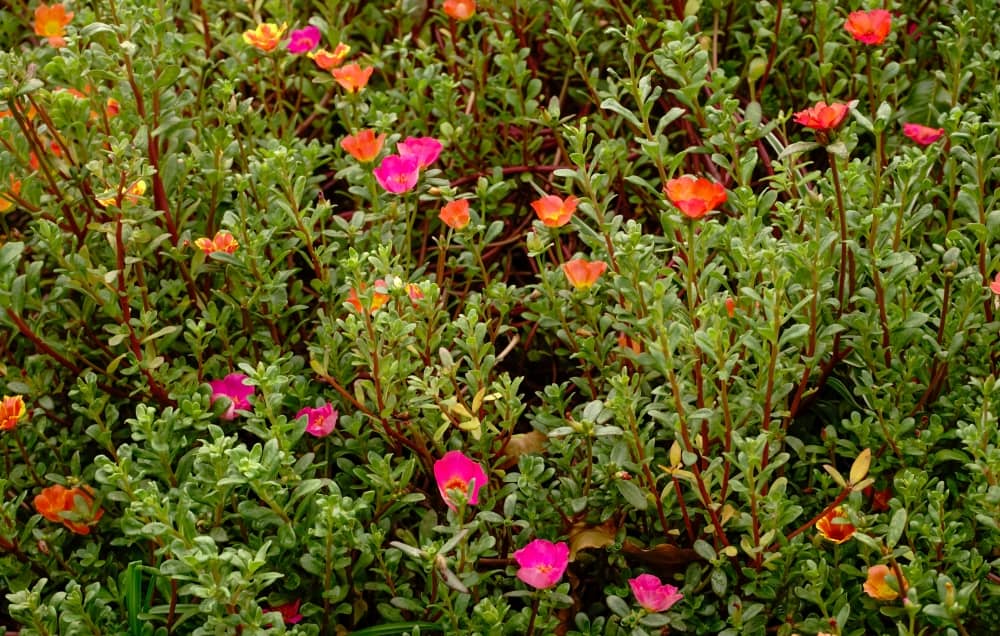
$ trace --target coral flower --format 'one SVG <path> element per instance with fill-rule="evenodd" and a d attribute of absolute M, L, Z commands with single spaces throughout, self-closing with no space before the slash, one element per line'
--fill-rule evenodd
<path fill-rule="evenodd" d="M 356 62 L 342 67 L 332 69 L 331 72 L 334 78 L 340 86 L 350 93 L 356 93 L 366 86 L 374 69 L 373 67 L 362 68 Z"/>
<path fill-rule="evenodd" d="M 67 26 L 73 18 L 74 13 L 66 11 L 65 6 L 61 3 L 50 5 L 42 3 L 35 9 L 34 30 L 35 34 L 46 38 L 51 46 L 59 48 L 66 45 L 64 37 Z"/>
<path fill-rule="evenodd" d="M 244 42 L 264 52 L 269 52 L 275 49 L 279 43 L 287 28 L 287 24 L 283 23 L 280 27 L 272 23 L 263 23 L 258 25 L 255 29 L 245 31 L 242 35 Z"/>
<path fill-rule="evenodd" d="M 10 210 L 14 205 L 14 201 L 12 196 L 19 196 L 22 185 L 21 181 L 14 179 L 13 175 L 9 177 L 11 186 L 6 193 L 0 192 L 0 213 L 4 213 Z"/>
<path fill-rule="evenodd" d="M 420 168 L 425 169 L 435 162 L 439 156 L 443 147 L 440 141 L 432 137 L 408 137 L 406 140 L 397 144 L 397 153 L 403 157 L 413 157 L 417 159 Z"/>
<path fill-rule="evenodd" d="M 0 402 L 0 430 L 12 430 L 20 419 L 26 414 L 26 408 L 21 395 L 15 395 L 13 396 L 4 396 Z"/>
<path fill-rule="evenodd" d="M 312 24 L 302 29 L 290 32 L 290 40 L 286 47 L 289 52 L 295 54 L 300 54 L 308 52 L 315 48 L 319 43 L 322 37 L 320 30 Z"/>
<path fill-rule="evenodd" d="M 668 181 L 663 191 L 670 200 L 683 214 L 692 219 L 698 219 L 726 201 L 727 197 L 724 187 L 707 179 L 687 175 Z"/>
<path fill-rule="evenodd" d="M 389 155 L 383 159 L 379 167 L 373 171 L 378 182 L 386 191 L 396 194 L 404 193 L 414 188 L 418 180 L 420 167 L 417 158 L 412 156 L 404 157 L 397 155 Z"/>
<path fill-rule="evenodd" d="M 731 297 L 727 297 L 724 302 L 726 311 L 729 318 L 733 318 L 735 315 L 736 305 L 736 301 Z"/>
<path fill-rule="evenodd" d="M 199 238 L 195 241 L 195 245 L 207 255 L 219 252 L 229 254 L 233 254 L 239 246 L 239 244 L 231 233 L 225 230 L 219 230 L 212 239 L 205 237 Z"/>
<path fill-rule="evenodd" d="M 94 508 L 94 500 L 88 487 L 67 489 L 63 486 L 57 484 L 46 488 L 34 498 L 34 505 L 37 512 L 50 521 L 58 523 L 63 523 L 66 528 L 77 534 L 85 535 L 90 533 L 90 526 L 103 516 L 103 508 Z"/>
<path fill-rule="evenodd" d="M 439 215 L 440 220 L 448 226 L 456 230 L 460 230 L 466 227 L 470 223 L 469 201 L 466 199 L 459 199 L 450 202 L 441 208 Z"/>
<path fill-rule="evenodd" d="M 597 280 L 607 270 L 607 264 L 602 261 L 591 261 L 581 258 L 577 258 L 564 263 L 561 267 L 567 279 L 573 287 L 579 290 L 586 290 L 592 287 Z"/>
<path fill-rule="evenodd" d="M 554 544 L 546 540 L 536 539 L 514 553 L 514 557 L 520 567 L 517 573 L 517 578 L 537 589 L 546 589 L 555 585 L 563 575 L 568 564 L 569 546 L 563 542 Z"/>
<path fill-rule="evenodd" d="M 834 543 L 839 544 L 843 543 L 852 537 L 856 529 L 853 525 L 848 522 L 848 518 L 844 512 L 843 507 L 838 506 L 819 519 L 814 526 L 824 538 Z"/>
<path fill-rule="evenodd" d="M 994 279 L 989 286 L 992 292 L 997 295 L 1000 295 L 1000 273 L 997 273 Z"/>
<path fill-rule="evenodd" d="M 443 9 L 444 13 L 454 20 L 461 21 L 468 20 L 475 14 L 476 4 L 476 0 L 445 0 L 443 4 Z"/>
<path fill-rule="evenodd" d="M 324 437 L 330 434 L 335 428 L 338 418 L 338 412 L 332 408 L 331 404 L 327 403 L 319 407 L 314 408 L 306 407 L 300 410 L 296 415 L 296 419 L 306 416 L 309 421 L 304 431 L 316 437 Z"/>
<path fill-rule="evenodd" d="M 945 132 L 943 128 L 933 128 L 913 123 L 903 123 L 903 134 L 919 145 L 926 146 L 932 144 L 941 138 Z"/>
<path fill-rule="evenodd" d="M 440 494 L 447 505 L 453 510 L 457 509 L 456 501 L 453 497 L 452 491 L 457 490 L 461 492 L 463 498 L 467 496 L 467 503 L 474 505 L 478 504 L 478 495 L 480 490 L 488 481 L 487 476 L 481 464 L 469 458 L 460 451 L 455 450 L 447 453 L 434 463 L 434 474 Z"/>
<path fill-rule="evenodd" d="M 891 15 L 888 11 L 880 9 L 869 11 L 857 11 L 850 13 L 844 26 L 845 30 L 856 40 L 868 45 L 878 45 L 883 43 L 891 31 Z"/>
<path fill-rule="evenodd" d="M 122 203 L 127 202 L 133 204 L 137 203 L 144 194 L 147 188 L 146 184 L 143 180 L 139 180 L 131 185 L 123 194 L 121 198 Z M 102 198 L 97 200 L 102 207 L 106 207 L 117 204 L 118 196 Z"/>
<path fill-rule="evenodd" d="M 375 280 L 375 291 L 372 296 L 371 303 L 371 311 L 374 312 L 384 305 L 389 299 L 389 295 L 385 292 L 387 288 L 386 282 L 382 279 Z M 357 311 L 361 312 L 363 308 L 361 301 L 356 290 L 352 289 L 349 294 L 346 302 L 350 303 Z M 360 290 L 364 291 L 366 287 L 365 283 L 360 283 Z"/>
<path fill-rule="evenodd" d="M 251 405 L 248 398 L 253 395 L 255 390 L 254 386 L 244 383 L 249 378 L 243 373 L 232 373 L 219 380 L 209 382 L 212 390 L 211 403 L 223 398 L 229 401 L 226 411 L 222 415 L 222 419 L 231 420 L 235 418 L 237 410 L 251 410 Z"/>
<path fill-rule="evenodd" d="M 332 52 L 325 49 L 321 49 L 317 51 L 308 53 L 308 57 L 314 60 L 319 67 L 324 70 L 331 70 L 341 65 L 352 48 L 344 43 L 339 43 Z"/>
<path fill-rule="evenodd" d="M 385 134 L 376 135 L 374 131 L 370 129 L 363 129 L 354 135 L 350 135 L 341 140 L 340 145 L 343 149 L 360 162 L 365 163 L 373 161 L 381 151 L 385 138 Z"/>
<path fill-rule="evenodd" d="M 536 214 L 545 226 L 552 227 L 561 227 L 567 224 L 575 212 L 578 202 L 577 198 L 571 195 L 564 200 L 556 195 L 547 195 L 535 201 L 531 204 Z"/>
<path fill-rule="evenodd" d="M 828 131 L 838 128 L 843 121 L 851 105 L 844 103 L 833 103 L 828 105 L 821 101 L 812 107 L 795 113 L 794 121 L 806 127 L 819 131 Z"/>
<path fill-rule="evenodd" d="M 643 574 L 635 578 L 629 579 L 629 583 L 639 605 L 649 612 L 656 613 L 666 611 L 684 597 L 674 585 L 663 584 L 659 578 L 650 574 Z"/>
<path fill-rule="evenodd" d="M 904 576 L 901 582 L 897 580 L 891 568 L 885 565 L 879 564 L 869 568 L 866 581 L 863 585 L 864 592 L 873 598 L 879 600 L 890 601 L 899 598 L 901 588 L 905 588 L 908 584 Z"/>

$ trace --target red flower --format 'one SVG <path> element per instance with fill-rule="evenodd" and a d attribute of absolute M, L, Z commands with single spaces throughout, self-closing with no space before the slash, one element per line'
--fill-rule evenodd
<path fill-rule="evenodd" d="M 339 68 L 334 68 L 331 72 L 334 78 L 340 86 L 350 93 L 356 93 L 367 86 L 367 84 L 373 71 L 373 67 L 362 68 L 356 62 Z"/>
<path fill-rule="evenodd" d="M 381 151 L 386 135 L 384 134 L 376 135 L 374 131 L 370 129 L 364 129 L 353 135 L 348 136 L 341 140 L 340 144 L 343 149 L 360 162 L 365 163 L 373 161 Z"/>
<path fill-rule="evenodd" d="M 731 297 L 727 297 L 725 300 L 725 306 L 727 314 L 729 318 L 733 318 L 735 315 L 736 304 L 735 300 Z"/>
<path fill-rule="evenodd" d="M 672 203 L 684 214 L 692 219 L 700 218 L 726 201 L 727 197 L 725 190 L 721 185 L 706 179 L 688 175 L 668 181 L 664 191 Z"/>
<path fill-rule="evenodd" d="M 570 220 L 576 209 L 578 201 L 577 198 L 571 195 L 564 200 L 556 195 L 549 195 L 535 201 L 531 204 L 536 214 L 545 226 L 552 227 L 560 227 L 566 225 Z"/>
<path fill-rule="evenodd" d="M 443 11 L 451 18 L 458 21 L 462 21 L 470 19 L 475 13 L 476 7 L 476 0 L 446 0 L 443 4 Z"/>
<path fill-rule="evenodd" d="M 819 131 L 830 131 L 840 126 L 850 108 L 850 104 L 842 103 L 833 103 L 828 105 L 821 101 L 812 107 L 795 113 L 794 121 L 806 127 Z"/>
<path fill-rule="evenodd" d="M 565 263 L 561 267 L 567 279 L 576 289 L 583 290 L 589 289 L 606 270 L 607 264 L 602 261 L 588 261 L 582 258 L 578 258 Z"/>
<path fill-rule="evenodd" d="M 456 230 L 460 230 L 466 227 L 470 222 L 469 203 L 467 199 L 459 199 L 450 202 L 444 206 L 439 213 L 439 218 L 448 226 Z"/>
<path fill-rule="evenodd" d="M 913 123 L 903 123 L 903 134 L 919 145 L 926 146 L 932 144 L 943 136 L 945 132 L 943 128 L 933 128 Z"/>
<path fill-rule="evenodd" d="M 848 520 L 842 507 L 838 506 L 819 519 L 815 525 L 816 528 L 823 537 L 832 542 L 838 544 L 843 543 L 852 537 L 856 529 Z"/>
<path fill-rule="evenodd" d="M 869 11 L 857 11 L 850 13 L 844 26 L 845 30 L 856 40 L 868 45 L 878 45 L 883 43 L 891 31 L 891 15 L 888 11 L 880 9 Z"/>

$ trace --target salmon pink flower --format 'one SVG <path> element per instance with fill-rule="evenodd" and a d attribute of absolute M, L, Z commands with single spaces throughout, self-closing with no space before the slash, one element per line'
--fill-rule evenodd
<path fill-rule="evenodd" d="M 903 123 L 903 134 L 919 145 L 926 146 L 935 142 L 943 136 L 945 132 L 943 128 L 933 128 L 913 123 Z"/>
<path fill-rule="evenodd" d="M 442 7 L 445 14 L 451 18 L 458 21 L 464 21 L 469 19 L 475 14 L 476 8 L 476 0 L 445 0 Z"/>
<path fill-rule="evenodd" d="M 992 292 L 1000 297 L 1000 273 L 997 273 L 994 279 L 989 286 Z"/>
<path fill-rule="evenodd" d="M 413 303 L 424 299 L 424 294 L 421 290 L 418 284 L 414 283 L 406 283 L 405 288 L 407 295 Z"/>
<path fill-rule="evenodd" d="M 901 589 L 906 587 L 907 583 L 904 576 L 902 581 L 898 581 L 891 568 L 883 564 L 879 564 L 869 568 L 866 581 L 863 585 L 864 592 L 873 598 L 878 600 L 891 601 L 899 598 Z"/>
<path fill-rule="evenodd" d="M 212 239 L 205 237 L 199 238 L 195 241 L 195 245 L 207 255 L 219 252 L 229 254 L 233 254 L 239 246 L 239 244 L 231 233 L 225 230 L 219 230 Z"/>
<path fill-rule="evenodd" d="M 66 42 L 64 38 L 66 27 L 71 21 L 74 16 L 74 12 L 67 12 L 63 3 L 48 5 L 43 3 L 36 8 L 34 14 L 34 34 L 45 37 L 50 45 L 57 48 L 65 46 Z"/>
<path fill-rule="evenodd" d="M 7 396 L 5 395 L 0 402 L 0 430 L 10 430 L 14 429 L 18 421 L 23 418 L 26 412 L 26 408 L 21 395 Z"/>
<path fill-rule="evenodd" d="M 855 11 L 849 14 L 844 26 L 845 30 L 856 40 L 868 45 L 879 45 L 883 43 L 891 31 L 891 14 L 882 8 L 870 11 Z"/>
<path fill-rule="evenodd" d="M 546 589 L 555 585 L 566 570 L 568 564 L 569 546 L 563 542 L 554 544 L 546 540 L 536 539 L 514 553 L 514 557 L 520 567 L 517 573 L 517 578 L 537 589 Z"/>
<path fill-rule="evenodd" d="M 856 529 L 849 521 L 844 511 L 843 507 L 839 506 L 830 511 L 816 522 L 815 526 L 818 532 L 826 539 L 834 543 L 839 544 L 844 543 L 852 537 Z"/>
<path fill-rule="evenodd" d="M 480 489 L 487 484 L 488 478 L 481 464 L 469 458 L 460 451 L 455 450 L 448 452 L 434 464 L 434 474 L 441 497 L 452 510 L 457 510 L 457 504 L 452 491 L 459 491 L 463 499 L 467 498 L 467 503 L 473 505 L 478 504 L 478 497 Z"/>
<path fill-rule="evenodd" d="M 14 198 L 20 195 L 22 184 L 20 180 L 16 180 L 13 175 L 9 175 L 11 187 L 5 192 L 0 192 L 0 213 L 4 213 L 10 210 L 15 204 Z"/>
<path fill-rule="evenodd" d="M 219 380 L 209 382 L 212 390 L 211 403 L 223 398 L 228 400 L 228 405 L 221 417 L 225 420 L 231 420 L 235 418 L 237 410 L 251 410 L 252 408 L 248 398 L 254 394 L 254 387 L 245 383 L 248 378 L 244 373 L 232 373 Z"/>
<path fill-rule="evenodd" d="M 404 193 L 414 188 L 418 180 L 420 166 L 417 158 L 412 156 L 404 157 L 397 155 L 389 155 L 383 159 L 379 167 L 373 171 L 378 182 L 386 191 L 396 194 Z"/>
<path fill-rule="evenodd" d="M 564 200 L 556 195 L 547 195 L 535 201 L 531 204 L 536 214 L 545 226 L 552 227 L 561 227 L 567 224 L 575 212 L 578 202 L 577 198 L 571 195 Z"/>
<path fill-rule="evenodd" d="M 372 296 L 371 303 L 371 311 L 373 312 L 377 310 L 389 300 L 389 295 L 386 293 L 387 287 L 386 281 L 382 279 L 375 280 L 375 290 Z M 350 292 L 346 301 L 354 307 L 357 311 L 361 312 L 363 308 L 361 301 L 356 290 L 352 289 Z M 362 282 L 359 289 L 363 292 L 367 286 Z"/>
<path fill-rule="evenodd" d="M 397 144 L 397 151 L 400 156 L 405 157 L 412 157 L 416 158 L 421 169 L 425 169 L 435 162 L 439 156 L 442 150 L 442 145 L 440 141 L 432 137 L 408 137 L 406 140 Z"/>
<path fill-rule="evenodd" d="M 663 191 L 670 200 L 683 214 L 692 219 L 698 219 L 728 200 L 724 187 L 707 179 L 687 175 L 668 181 Z"/>
<path fill-rule="evenodd" d="M 319 407 L 314 408 L 306 407 L 300 410 L 296 415 L 296 419 L 303 417 L 308 417 L 308 423 L 304 431 L 316 437 L 324 437 L 330 434 L 335 428 L 338 418 L 338 412 L 332 408 L 331 404 L 327 403 Z"/>
<path fill-rule="evenodd" d="M 372 67 L 362 68 L 356 63 L 352 63 L 341 67 L 332 69 L 331 72 L 334 78 L 340 86 L 350 93 L 356 93 L 366 87 L 374 68 Z"/>
<path fill-rule="evenodd" d="M 245 31 L 242 35 L 244 42 L 264 52 L 268 52 L 272 51 L 276 48 L 283 36 L 287 28 L 287 24 L 283 23 L 280 27 L 272 23 L 263 23 L 258 25 L 255 29 Z"/>
<path fill-rule="evenodd" d="M 295 54 L 300 54 L 308 52 L 315 48 L 319 43 L 322 38 L 322 34 L 318 28 L 312 25 L 309 25 L 302 29 L 290 32 L 290 40 L 286 47 L 289 52 Z"/>
<path fill-rule="evenodd" d="M 466 199 L 459 199 L 450 202 L 441 208 L 439 215 L 440 220 L 448 226 L 456 230 L 464 229 L 470 223 L 469 201 Z"/>
<path fill-rule="evenodd" d="M 607 270 L 607 263 L 600 261 L 591 261 L 581 258 L 577 258 L 564 263 L 561 267 L 567 279 L 573 287 L 579 290 L 586 290 L 592 287 L 597 280 Z"/>
<path fill-rule="evenodd" d="M 332 52 L 325 49 L 321 49 L 307 54 L 309 58 L 314 60 L 319 67 L 324 70 L 331 70 L 341 65 L 352 48 L 344 43 L 339 43 Z"/>
<path fill-rule="evenodd" d="M 629 583 L 639 605 L 649 612 L 653 613 L 664 612 L 668 610 L 677 602 L 684 597 L 674 585 L 663 584 L 659 578 L 650 574 L 643 574 L 635 578 L 629 579 Z"/>
<path fill-rule="evenodd" d="M 813 130 L 826 132 L 835 129 L 840 126 L 850 108 L 850 104 L 844 103 L 832 103 L 828 105 L 821 101 L 812 107 L 795 113 L 793 121 Z"/>
<path fill-rule="evenodd" d="M 343 149 L 360 162 L 365 163 L 373 161 L 381 151 L 385 138 L 386 134 L 376 135 L 374 131 L 370 129 L 363 129 L 354 135 L 350 135 L 341 140 L 340 144 Z"/>

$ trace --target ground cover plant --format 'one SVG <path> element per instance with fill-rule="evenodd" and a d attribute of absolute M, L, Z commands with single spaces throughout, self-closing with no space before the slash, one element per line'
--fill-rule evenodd
<path fill-rule="evenodd" d="M 408 1 L 12 0 L 0 14 L 0 626 L 19 634 L 836 634 L 990 634 L 1000 619 L 1000 438 L 996 416 L 1000 292 L 999 5 L 989 2 L 482 0 Z"/>

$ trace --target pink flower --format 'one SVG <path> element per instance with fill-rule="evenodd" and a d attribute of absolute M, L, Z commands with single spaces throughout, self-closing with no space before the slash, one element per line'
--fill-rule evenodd
<path fill-rule="evenodd" d="M 296 54 L 301 54 L 312 50 L 318 45 L 322 37 L 320 30 L 316 27 L 311 25 L 301 29 L 290 32 L 290 40 L 287 46 L 287 50 L 291 53 Z"/>
<path fill-rule="evenodd" d="M 989 286 L 992 292 L 1000 297 L 1000 273 L 997 273 L 994 279 Z"/>
<path fill-rule="evenodd" d="M 546 589 L 555 585 L 563 575 L 568 564 L 569 546 L 564 542 L 554 544 L 544 539 L 536 539 L 514 553 L 514 557 L 520 567 L 517 573 L 517 577 L 527 584 L 538 589 Z"/>
<path fill-rule="evenodd" d="M 280 613 L 285 625 L 291 625 L 296 624 L 302 621 L 303 617 L 298 611 L 301 604 L 301 599 L 298 599 L 293 602 L 290 602 L 271 608 L 267 611 Z M 269 624 L 267 627 L 271 627 Z"/>
<path fill-rule="evenodd" d="M 420 169 L 425 169 L 436 161 L 442 150 L 442 145 L 440 141 L 432 137 L 408 137 L 406 140 L 397 144 L 397 151 L 401 157 L 415 157 L 418 161 Z"/>
<path fill-rule="evenodd" d="M 335 427 L 338 419 L 338 412 L 332 408 L 331 404 L 327 403 L 319 407 L 314 408 L 306 407 L 300 410 L 296 415 L 296 419 L 306 416 L 308 421 L 305 431 L 310 434 L 316 437 L 324 437 L 330 434 Z"/>
<path fill-rule="evenodd" d="M 648 611 L 654 613 L 666 611 L 684 597 L 674 585 L 663 584 L 659 578 L 650 574 L 643 574 L 635 578 L 629 579 L 629 583 L 639 605 Z"/>
<path fill-rule="evenodd" d="M 244 373 L 234 373 L 226 376 L 222 379 L 209 382 L 212 389 L 211 403 L 223 397 L 229 400 L 229 405 L 222 418 L 230 421 L 236 417 L 236 410 L 251 410 L 251 405 L 247 398 L 254 394 L 254 387 L 245 383 L 248 378 Z"/>
<path fill-rule="evenodd" d="M 945 132 L 943 128 L 933 128 L 913 123 L 904 123 L 903 128 L 903 134 L 919 145 L 926 146 L 932 144 L 943 136 Z"/>
<path fill-rule="evenodd" d="M 450 451 L 434 463 L 434 473 L 439 491 L 446 504 L 453 510 L 458 509 L 455 501 L 449 493 L 454 490 L 460 491 L 464 497 L 468 493 L 468 504 L 477 505 L 479 490 L 489 481 L 481 464 L 469 458 L 460 451 Z"/>
<path fill-rule="evenodd" d="M 389 155 L 384 158 L 379 166 L 373 172 L 380 185 L 389 192 L 397 194 L 406 192 L 414 188 L 418 180 L 420 167 L 418 159 L 412 156 Z"/>

